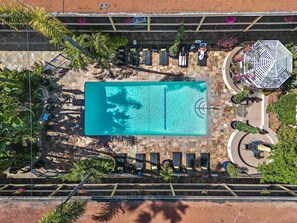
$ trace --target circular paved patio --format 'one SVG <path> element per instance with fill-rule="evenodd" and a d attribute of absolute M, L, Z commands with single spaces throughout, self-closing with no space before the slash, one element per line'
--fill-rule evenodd
<path fill-rule="evenodd" d="M 256 168 L 265 162 L 269 162 L 268 158 L 269 154 L 268 152 L 263 152 L 261 155 L 265 157 L 260 159 L 255 158 L 253 152 L 249 150 L 246 150 L 246 145 L 251 143 L 252 142 L 257 141 L 261 141 L 266 144 L 270 144 L 273 143 L 273 142 L 267 134 L 252 134 L 244 132 L 240 132 L 236 130 L 232 134 L 229 140 L 228 145 L 228 152 L 230 159 L 240 167 L 242 167 L 246 168 L 248 174 L 256 174 L 257 172 Z"/>

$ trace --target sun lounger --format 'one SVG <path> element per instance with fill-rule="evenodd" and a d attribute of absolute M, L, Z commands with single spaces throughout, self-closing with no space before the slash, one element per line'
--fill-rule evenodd
<path fill-rule="evenodd" d="M 168 56 L 167 49 L 165 48 L 161 48 L 159 52 L 159 62 L 160 60 L 159 64 L 162 66 L 168 66 Z"/>
<path fill-rule="evenodd" d="M 58 73 L 68 69 L 68 65 L 69 65 L 71 61 L 62 54 L 59 54 L 50 61 L 49 62 L 45 61 L 44 72 L 47 73 L 56 72 Z"/>
<path fill-rule="evenodd" d="M 119 48 L 121 49 L 118 49 L 117 59 L 118 61 L 118 65 L 126 65 L 126 58 L 125 49 L 123 48 Z"/>
<path fill-rule="evenodd" d="M 200 66 L 206 66 L 207 64 L 207 56 L 205 51 L 203 54 L 203 51 L 198 51 L 198 63 L 196 63 Z"/>
<path fill-rule="evenodd" d="M 130 48 L 129 57 L 130 61 L 129 61 L 131 65 L 135 66 L 139 66 L 139 53 L 137 49 L 135 48 Z"/>
<path fill-rule="evenodd" d="M 181 171 L 182 161 L 182 153 L 180 152 L 173 152 L 173 156 L 172 160 L 173 164 L 174 172 L 179 173 Z"/>
<path fill-rule="evenodd" d="M 152 53 L 150 49 L 146 48 L 145 47 L 142 51 L 142 63 L 145 65 L 152 65 Z"/>
<path fill-rule="evenodd" d="M 194 174 L 195 170 L 195 159 L 196 157 L 194 153 L 187 153 L 186 156 L 186 170 L 189 175 L 190 175 Z"/>
<path fill-rule="evenodd" d="M 185 47 L 182 47 L 182 49 L 179 53 L 179 66 L 183 68 L 187 67 L 188 65 L 188 54 L 185 50 Z"/>
<path fill-rule="evenodd" d="M 206 66 L 207 64 L 207 52 L 206 54 L 207 48 L 206 49 L 207 43 L 200 43 L 200 46 L 198 50 L 198 60 L 197 64 L 200 66 Z"/>
<path fill-rule="evenodd" d="M 202 172 L 203 171 L 209 171 L 210 169 L 210 154 L 208 153 L 201 153 L 200 162 Z"/>
<path fill-rule="evenodd" d="M 136 154 L 136 163 L 135 168 L 136 166 L 136 171 L 141 171 L 145 170 L 145 162 L 144 164 L 145 160 L 145 154 Z"/>
<path fill-rule="evenodd" d="M 116 167 L 116 172 L 118 172 L 122 173 L 126 170 L 125 169 L 127 162 L 127 154 L 125 153 L 120 153 L 122 154 L 117 154 L 115 155 Z"/>
<path fill-rule="evenodd" d="M 160 154 L 158 153 L 150 153 L 150 159 L 151 165 L 151 169 L 153 173 L 157 174 L 159 173 L 160 165 Z"/>

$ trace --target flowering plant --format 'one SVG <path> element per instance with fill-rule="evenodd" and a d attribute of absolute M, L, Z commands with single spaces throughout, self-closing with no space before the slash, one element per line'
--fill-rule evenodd
<path fill-rule="evenodd" d="M 236 21 L 236 17 L 234 16 L 229 16 L 231 17 L 227 17 L 225 20 L 225 21 L 227 24 L 231 24 L 235 22 Z"/>
<path fill-rule="evenodd" d="M 80 25 L 80 26 L 84 26 L 86 22 L 86 18 L 80 18 L 79 17 L 78 22 Z"/>
<path fill-rule="evenodd" d="M 294 21 L 294 17 L 292 16 L 286 16 L 288 17 L 284 17 L 284 21 L 289 22 L 293 22 Z"/>
<path fill-rule="evenodd" d="M 236 45 L 239 43 L 239 39 L 236 37 L 231 37 L 231 38 L 223 40 L 218 40 L 217 45 L 221 48 L 226 50 L 230 50 L 231 49 Z"/>
<path fill-rule="evenodd" d="M 87 190 L 83 189 L 81 189 L 77 192 L 80 194 L 86 194 L 87 192 Z"/>
<path fill-rule="evenodd" d="M 21 187 L 17 189 L 16 189 L 15 193 L 18 194 L 20 194 L 24 192 L 25 190 L 25 189 Z"/>

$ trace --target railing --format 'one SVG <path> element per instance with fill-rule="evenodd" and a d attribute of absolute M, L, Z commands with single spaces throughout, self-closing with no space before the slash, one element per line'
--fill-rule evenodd
<path fill-rule="evenodd" d="M 114 183 L 116 184 L 83 184 L 80 188 L 74 196 L 74 197 L 78 198 L 82 197 L 97 200 L 108 200 L 112 199 L 119 200 L 144 200 L 142 199 L 151 200 L 254 200 L 297 201 L 297 185 L 263 184 L 226 184 L 222 183 L 216 184 L 182 184 L 178 183 L 128 184 Z M 0 199 L 27 199 L 31 198 L 38 199 L 62 199 L 68 196 L 78 184 L 7 184 L 5 185 L 0 185 Z"/>

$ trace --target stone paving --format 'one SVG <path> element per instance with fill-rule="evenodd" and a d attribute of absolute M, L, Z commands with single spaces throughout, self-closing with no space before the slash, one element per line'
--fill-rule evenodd
<path fill-rule="evenodd" d="M 189 58 L 189 64 L 188 68 L 179 68 L 176 60 L 170 59 L 168 67 L 159 67 L 159 57 L 157 53 L 153 52 L 153 66 L 140 66 L 143 70 L 127 68 L 122 69 L 118 68 L 113 69 L 113 73 L 125 72 L 128 76 L 123 78 L 121 74 L 118 78 L 100 77 L 101 69 L 90 68 L 88 72 L 78 72 L 70 71 L 60 78 L 57 83 L 62 87 L 63 94 L 67 94 L 72 99 L 72 103 L 64 103 L 59 114 L 65 117 L 61 125 L 52 132 L 63 132 L 69 135 L 73 135 L 75 139 L 73 145 L 73 138 L 68 143 L 69 137 L 63 144 L 71 145 L 63 152 L 60 145 L 49 148 L 50 154 L 48 158 L 56 162 L 61 162 L 65 156 L 77 158 L 81 152 L 86 155 L 96 151 L 100 151 L 120 153 L 127 153 L 129 157 L 135 157 L 135 153 L 145 153 L 148 160 L 150 152 L 160 152 L 161 160 L 171 158 L 172 152 L 176 151 L 187 152 L 194 152 L 198 158 L 201 151 L 211 153 L 211 168 L 216 169 L 219 164 L 228 159 L 226 146 L 229 135 L 232 130 L 229 126 L 230 121 L 235 119 L 233 104 L 230 101 L 230 94 L 223 83 L 221 72 L 222 63 L 227 53 L 220 51 L 210 51 L 208 54 L 208 63 L 207 67 L 200 67 L 196 65 L 197 61 L 197 54 L 190 53 Z M 172 80 L 207 80 L 209 85 L 209 104 L 221 108 L 218 110 L 212 110 L 209 112 L 210 118 L 210 137 L 138 137 L 85 137 L 83 133 L 83 117 L 84 83 L 88 81 L 102 81 L 107 81 L 149 81 Z M 68 115 L 69 111 L 74 114 Z M 185 159 L 182 163 L 185 164 Z"/>
<path fill-rule="evenodd" d="M 178 68 L 178 61 L 170 58 L 169 62 L 169 66 L 163 67 L 159 66 L 159 58 L 158 53 L 153 52 L 153 66 L 148 66 L 140 65 L 140 67 L 135 69 L 130 67 L 118 68 L 113 69 L 114 74 L 125 73 L 124 75 L 120 75 L 116 78 L 102 77 L 102 70 L 90 67 L 89 71 L 82 71 L 78 72 L 72 71 L 52 77 L 57 83 L 56 89 L 49 93 L 54 95 L 59 99 L 57 106 L 51 114 L 47 127 L 47 134 L 51 137 L 46 144 L 47 149 L 44 155 L 47 159 L 46 164 L 48 168 L 56 168 L 62 171 L 68 170 L 72 163 L 80 158 L 92 154 L 98 154 L 98 151 L 121 153 L 127 153 L 129 157 L 135 157 L 135 153 L 145 153 L 148 160 L 150 152 L 160 152 L 161 160 L 171 158 L 172 152 L 176 151 L 187 152 L 195 152 L 198 159 L 201 152 L 209 152 L 211 155 L 211 168 L 216 171 L 220 163 L 228 160 L 227 149 L 227 141 L 232 131 L 229 124 L 231 120 L 235 120 L 235 112 L 234 107 L 230 100 L 231 95 L 223 82 L 221 71 L 222 64 L 227 53 L 222 51 L 208 51 L 207 67 L 197 66 L 197 53 L 190 53 L 189 58 L 189 66 L 186 68 Z M 84 104 L 84 83 L 88 81 L 159 81 L 161 80 L 206 80 L 209 86 L 208 100 L 210 105 L 221 108 L 209 112 L 209 121 L 210 133 L 208 137 L 141 137 L 137 136 L 133 137 L 88 137 L 84 136 L 83 126 Z M 3 65 L 13 66 L 17 65 L 21 67 L 21 63 L 15 62 L 27 56 L 27 54 L 18 52 L 13 53 L 6 51 L 2 51 L 0 55 L 3 59 L 9 55 L 10 60 L 2 61 Z M 43 52 L 43 55 L 48 61 L 60 52 Z M 31 54 L 32 60 L 40 57 L 39 51 L 35 55 Z M 183 163 L 185 166 L 185 155 L 183 155 Z"/>

